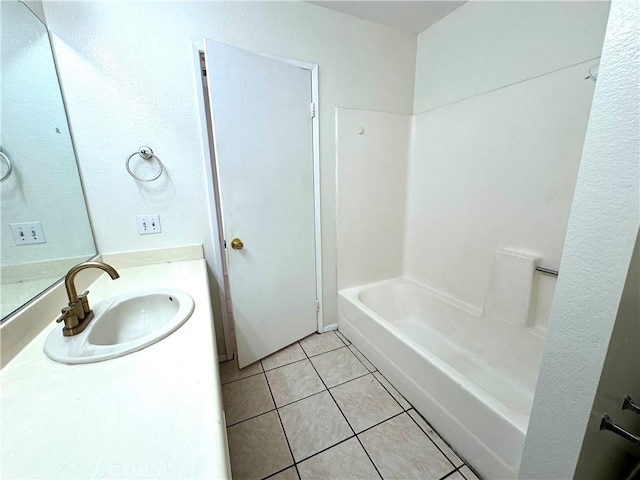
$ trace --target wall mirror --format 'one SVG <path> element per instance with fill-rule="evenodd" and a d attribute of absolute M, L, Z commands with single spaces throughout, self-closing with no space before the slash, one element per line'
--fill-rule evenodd
<path fill-rule="evenodd" d="M 95 255 L 96 251 L 86 208 L 69 126 L 57 74 L 48 31 L 45 25 L 24 3 L 15 0 L 0 2 L 0 60 L 0 151 L 1 237 L 0 318 L 4 319 L 14 311 L 40 294 L 63 277 L 70 267 Z"/>

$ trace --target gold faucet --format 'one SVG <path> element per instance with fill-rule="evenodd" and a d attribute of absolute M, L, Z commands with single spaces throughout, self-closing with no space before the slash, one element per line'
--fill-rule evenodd
<path fill-rule="evenodd" d="M 90 268 L 98 268 L 103 270 L 109 274 L 112 279 L 116 280 L 120 276 L 113 267 L 105 263 L 96 261 L 87 261 L 72 267 L 65 276 L 65 285 L 69 301 L 68 306 L 63 308 L 60 315 L 56 318 L 56 323 L 64 322 L 65 325 L 62 330 L 64 336 L 72 336 L 81 333 L 94 317 L 94 312 L 90 308 L 87 296 L 89 292 L 88 290 L 78 296 L 74 281 L 77 274 L 82 270 Z"/>

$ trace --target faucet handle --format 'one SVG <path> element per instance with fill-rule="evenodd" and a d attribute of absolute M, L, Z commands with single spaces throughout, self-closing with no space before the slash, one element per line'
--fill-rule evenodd
<path fill-rule="evenodd" d="M 66 330 L 74 327 L 78 326 L 79 322 L 75 309 L 76 308 L 72 306 L 69 306 L 62 308 L 61 313 L 56 319 L 56 323 L 60 323 L 64 321 Z"/>
<path fill-rule="evenodd" d="M 75 310 L 71 307 L 65 307 L 61 309 L 61 314 L 55 319 L 56 323 L 60 323 L 67 318 L 72 310 Z"/>
<path fill-rule="evenodd" d="M 78 298 L 81 303 L 84 314 L 85 314 L 89 313 L 90 309 L 88 298 L 89 290 L 87 290 L 78 296 Z"/>

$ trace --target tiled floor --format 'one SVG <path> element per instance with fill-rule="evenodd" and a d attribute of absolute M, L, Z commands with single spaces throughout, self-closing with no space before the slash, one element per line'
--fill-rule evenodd
<path fill-rule="evenodd" d="M 338 331 L 320 335 L 314 334 L 242 370 L 237 369 L 235 361 L 220 364 L 222 388 L 233 477 L 237 480 L 266 478 L 282 480 L 293 479 L 368 479 L 477 480 L 476 476 L 416 411 L 357 349 Z"/>

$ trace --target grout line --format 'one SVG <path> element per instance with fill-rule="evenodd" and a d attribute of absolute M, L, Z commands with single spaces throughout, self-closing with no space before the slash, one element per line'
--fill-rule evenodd
<path fill-rule="evenodd" d="M 270 479 L 279 474 L 293 467 L 295 467 L 295 463 L 294 465 L 291 465 L 284 468 L 265 477 L 262 477 L 261 480 L 265 480 Z"/>
<path fill-rule="evenodd" d="M 376 424 L 365 429 L 358 433 L 357 435 L 359 435 L 372 429 L 377 427 L 386 422 L 401 415 L 406 412 L 403 411 L 381 421 Z"/>
<path fill-rule="evenodd" d="M 303 462 L 324 452 L 351 439 L 356 438 L 360 444 L 377 471 L 379 472 L 373 461 L 369 455 L 366 449 L 358 437 L 359 435 L 380 425 L 385 422 L 394 418 L 401 415 L 407 412 L 401 412 L 397 414 L 382 421 L 360 432 L 342 440 L 315 453 L 304 458 L 297 462 L 296 461 L 296 465 Z M 339 406 L 337 407 L 344 416 Z M 333 401 L 335 401 L 332 396 Z"/>
<path fill-rule="evenodd" d="M 371 463 L 381 479 L 383 478 L 380 472 L 362 443 L 346 416 L 340 407 L 338 403 L 334 397 L 330 389 L 329 389 L 317 370 L 316 372 L 327 389 L 328 392 L 338 409 L 341 414 L 347 423 L 347 424 L 354 434 L 355 437 L 369 459 Z M 310 362 L 313 366 L 315 370 L 315 365 L 311 362 Z M 372 374 L 369 371 L 368 374 Z M 354 353 L 349 350 L 352 354 Z"/>
<path fill-rule="evenodd" d="M 403 411 L 404 412 L 406 412 L 410 409 L 405 409 L 395 397 L 377 377 L 372 373 L 372 375 L 375 379 L 392 398 L 393 398 Z M 409 408 L 413 408 L 409 402 L 407 401 L 411 407 Z M 390 385 L 395 389 L 391 383 L 389 382 Z M 383 378 L 388 381 L 383 375 Z M 399 391 L 398 394 L 400 394 Z"/>
<path fill-rule="evenodd" d="M 358 442 L 369 459 L 374 468 L 382 480 L 383 477 L 375 463 L 362 443 L 358 435 L 359 435 L 395 417 L 404 413 L 405 413 L 401 406 L 401 412 L 374 425 L 356 434 L 355 430 L 353 428 L 342 410 L 332 394 L 331 390 L 328 387 L 327 390 L 337 407 L 340 412 L 346 420 L 348 425 L 354 433 L 356 438 Z M 357 359 L 362 363 L 354 353 L 349 349 L 350 353 Z M 368 375 L 373 375 L 371 371 L 370 373 L 366 367 L 367 373 L 361 377 Z M 323 379 L 321 377 L 321 381 L 326 385 Z M 316 371 L 320 377 L 319 372 Z M 356 379 L 352 379 L 348 381 L 355 380 Z"/>
<path fill-rule="evenodd" d="M 369 453 L 364 446 L 361 440 L 357 435 L 356 438 L 358 442 L 369 459 L 371 463 L 381 479 L 383 479 L 382 475 L 379 470 L 377 466 L 369 454 Z"/>
<path fill-rule="evenodd" d="M 352 431 L 355 436 L 357 434 L 346 417 L 335 399 L 332 394 L 324 380 L 319 373 L 316 368 L 314 364 L 310 360 L 310 362 L 316 373 L 325 387 L 325 388 L 329 394 L 336 405 L 338 409 Z"/>
<path fill-rule="evenodd" d="M 329 450 L 345 442 L 354 438 L 356 438 L 356 435 L 354 434 L 336 443 L 306 457 L 297 462 L 296 461 L 296 466 L 299 464 L 304 462 Z"/>
<path fill-rule="evenodd" d="M 429 435 L 418 423 L 411 415 L 409 415 L 407 410 L 407 414 L 409 417 L 436 447 L 449 462 L 457 469 L 463 466 L 457 467 L 453 462 L 453 460 L 451 460 Z M 436 434 L 449 448 L 457 454 L 431 426 L 419 413 L 415 408 L 413 409 L 432 429 Z M 463 465 L 465 464 L 464 460 L 460 459 L 463 461 Z"/>
<path fill-rule="evenodd" d="M 226 382 L 223 383 L 221 379 L 221 386 L 226 385 L 240 381 L 260 374 L 264 374 L 265 372 L 263 367 L 262 366 L 261 361 L 256 362 L 259 363 L 261 368 L 261 371 L 250 375 Z M 234 360 L 230 360 L 227 362 L 221 362 L 217 365 L 221 365 L 223 363 L 227 363 L 232 361 Z M 237 362 L 236 365 L 237 367 Z"/>
<path fill-rule="evenodd" d="M 276 408 L 279 409 L 299 402 L 307 399 L 311 397 L 327 391 L 326 386 L 325 389 L 321 390 L 322 391 L 312 393 L 301 398 L 285 404 L 281 405 L 276 405 Z"/>
<path fill-rule="evenodd" d="M 275 406 L 275 408 L 270 410 L 226 426 L 228 427 L 235 426 L 247 421 L 253 419 L 277 409 L 280 409 L 294 404 L 320 394 L 326 391 L 330 391 L 332 389 L 350 382 L 373 374 L 369 372 L 369 373 L 359 376 L 336 385 L 329 388 L 328 389 L 320 376 L 320 379 L 325 387 L 325 389 L 321 391 L 317 392 L 311 394 L 291 402 L 280 406 Z M 409 410 L 414 408 L 412 407 L 408 410 L 404 410 L 395 415 L 384 420 L 358 433 L 362 433 L 365 431 L 375 427 L 388 420 L 403 413 L 408 413 Z M 272 397 L 275 405 L 275 399 L 272 394 Z M 268 378 L 267 381 L 268 384 Z"/>
<path fill-rule="evenodd" d="M 273 402 L 274 408 L 270 410 L 251 417 L 227 426 L 227 429 L 266 414 L 276 411 L 291 457 L 293 464 L 286 467 L 263 478 L 265 480 L 273 477 L 293 467 L 300 479 L 299 464 L 311 458 L 321 454 L 355 437 L 369 459 L 380 478 L 383 478 L 378 468 L 361 441 L 359 435 L 377 427 L 382 424 L 394 418 L 406 413 L 416 425 L 427 437 L 438 450 L 449 462 L 455 468 L 451 471 L 439 479 L 445 480 L 457 472 L 464 478 L 464 476 L 460 470 L 465 466 L 470 468 L 462 458 L 463 464 L 458 467 L 451 460 L 424 429 L 408 412 L 413 409 L 440 439 L 441 438 L 424 417 L 408 402 L 410 406 L 406 411 L 400 403 L 379 379 L 374 374 L 376 370 L 388 383 L 388 380 L 377 369 L 373 372 L 368 371 L 364 362 L 345 344 L 349 350 L 367 370 L 367 373 L 338 384 L 329 388 L 311 360 L 311 358 L 343 348 L 342 346 L 310 357 L 301 344 L 300 347 L 305 355 L 304 359 L 297 360 L 274 368 L 266 371 L 260 360 L 261 372 L 223 384 L 226 385 L 258 375 L 262 373 L 264 376 Z M 295 458 L 283 423 L 279 411 L 282 408 L 320 394 L 326 391 L 328 392 L 353 434 L 346 438 L 298 461 Z M 330 390 L 368 375 L 373 376 L 376 380 L 395 401 L 401 407 L 402 411 L 373 425 L 357 433 L 349 421 Z M 324 386 L 324 390 L 317 392 L 281 406 L 277 406 L 267 377 L 266 372 L 304 361 L 308 360 Z M 351 343 L 356 351 L 360 352 L 355 345 Z M 343 344 L 345 342 L 336 334 Z M 448 443 L 443 440 L 444 443 L 451 448 Z M 393 386 L 390 382 L 389 385 Z"/>
<path fill-rule="evenodd" d="M 234 380 L 224 383 L 221 384 L 221 386 L 228 385 L 232 383 L 235 383 L 245 379 L 253 377 L 257 375 L 264 374 L 264 371 L 263 371 L 250 375 Z"/>
<path fill-rule="evenodd" d="M 478 473 L 478 472 L 473 469 L 472 466 L 466 463 L 460 467 L 459 466 L 459 470 L 461 470 L 466 466 L 476 478 L 480 479 L 482 478 Z M 467 479 L 467 477 L 462 473 L 464 472 L 460 471 L 461 476 L 463 476 L 463 478 Z"/>
<path fill-rule="evenodd" d="M 462 477 L 465 478 L 461 471 L 460 470 L 462 467 L 463 466 L 456 468 L 452 471 L 450 472 L 440 479 L 440 480 L 444 480 L 451 477 L 451 476 L 457 472 L 459 472 Z"/>
<path fill-rule="evenodd" d="M 299 344 L 306 356 L 309 358 L 321 355 L 328 352 L 336 350 L 340 348 L 342 348 L 342 346 L 338 347 L 319 353 L 313 355 L 309 355 L 302 344 L 301 341 L 298 341 Z M 344 343 L 340 338 L 339 336 L 334 333 L 336 332 L 332 330 L 332 331 L 321 333 L 316 333 L 315 335 L 321 336 L 322 335 L 328 335 L 333 332 L 335 337 L 339 339 L 341 344 L 345 344 Z M 315 334 L 313 334 L 306 337 L 305 338 L 305 339 L 310 337 Z M 342 345 L 345 346 L 347 345 Z"/>
<path fill-rule="evenodd" d="M 360 350 L 352 343 L 348 346 L 347 347 L 351 352 L 370 373 L 372 373 L 379 370 L 378 369 L 378 368 L 364 356 Z M 361 359 L 355 354 L 351 348 L 352 347 L 366 360 L 375 370 L 371 371 Z"/>
<path fill-rule="evenodd" d="M 345 385 L 345 384 L 350 382 L 367 376 L 368 375 L 372 375 L 372 373 L 371 372 L 367 372 L 367 373 L 340 383 L 332 386 L 333 387 L 328 387 L 328 391 L 329 390 L 333 389 L 339 386 Z"/>
<path fill-rule="evenodd" d="M 409 406 L 410 407 L 405 409 L 395 397 L 379 379 L 377 377 L 376 379 L 382 386 L 394 399 L 400 406 L 403 410 L 403 411 L 407 412 L 413 408 L 414 408 L 412 404 L 401 394 L 391 382 L 378 370 L 377 371 L 395 390 L 409 405 Z M 373 375 L 374 372 L 371 373 L 375 378 L 375 375 Z"/>
<path fill-rule="evenodd" d="M 353 343 L 345 337 L 339 330 L 336 330 L 336 334 L 338 337 L 347 347 Z M 348 344 L 346 343 L 349 342 Z"/>
<path fill-rule="evenodd" d="M 279 412 L 278 408 L 275 408 L 276 412 L 288 447 L 291 457 L 294 467 L 296 462 L 290 443 Z M 275 407 L 276 404 L 275 399 L 271 390 L 271 388 L 265 374 L 265 378 L 272 400 Z M 297 467 L 296 470 L 297 473 Z"/>
<path fill-rule="evenodd" d="M 305 354 L 309 359 L 313 357 L 315 357 L 338 350 L 342 348 L 349 348 L 345 345 L 343 345 L 339 347 L 333 348 L 329 350 L 313 355 L 309 356 L 308 354 L 301 345 L 302 348 Z"/>
<path fill-rule="evenodd" d="M 265 375 L 267 372 L 271 372 L 278 369 L 291 365 L 307 360 L 308 360 L 308 357 L 304 356 L 306 357 L 298 360 L 295 360 L 288 363 L 283 364 L 276 367 L 265 370 L 264 371 Z"/>
<path fill-rule="evenodd" d="M 322 390 L 305 396 L 298 399 L 282 405 L 276 405 L 276 408 L 282 408 L 299 402 L 321 393 L 345 384 L 360 378 L 366 377 L 368 375 L 373 375 L 370 373 L 365 374 L 346 381 L 335 385 L 329 388 L 328 389 L 322 380 L 318 373 L 318 376 L 322 382 L 325 388 Z M 317 369 L 316 372 L 317 374 Z M 267 381 L 268 383 L 268 378 Z M 275 404 L 275 399 L 274 402 Z M 242 422 L 237 422 L 240 423 Z"/>
<path fill-rule="evenodd" d="M 407 409 L 405 409 L 390 391 L 386 388 L 384 384 L 377 379 L 374 374 L 375 372 L 379 372 L 381 376 L 383 376 L 388 383 L 393 386 L 384 375 L 381 374 L 376 366 L 371 362 L 367 358 L 367 360 L 376 370 L 373 372 L 369 372 L 375 379 L 393 399 L 400 407 L 403 411 L 404 412 L 409 410 Z M 362 362 L 358 356 L 354 354 L 354 353 L 350 348 L 351 353 L 362 363 L 364 367 L 368 370 L 368 369 L 364 363 L 365 362 Z M 351 342 L 351 346 L 353 346 L 366 360 L 366 358 L 358 348 L 352 343 Z M 413 408 L 413 406 L 407 401 L 411 407 L 409 408 Z M 399 391 L 398 394 L 400 394 L 401 395 Z M 394 389 L 396 388 L 394 387 L 393 387 Z"/>
<path fill-rule="evenodd" d="M 264 359 L 260 360 L 260 362 L 262 366 L 264 372 L 270 371 L 279 368 L 301 361 L 307 358 L 305 353 L 304 350 L 298 341 L 274 353 L 264 358 L 270 358 L 268 357 L 274 355 L 277 353 L 287 348 L 289 348 L 294 345 L 298 345 L 305 355 L 305 358 L 297 360 L 292 361 L 266 370 L 262 362 Z"/>
<path fill-rule="evenodd" d="M 333 445 L 322 451 L 325 451 L 355 436 L 357 438 L 356 432 L 355 431 L 342 411 L 325 382 L 320 375 L 315 366 L 309 359 L 309 361 L 323 384 L 326 390 L 329 394 L 334 403 L 338 409 L 338 410 L 343 417 L 351 431 L 352 431 L 353 435 L 344 440 Z M 374 469 L 375 467 L 377 472 L 377 466 L 376 468 L 374 463 Z M 322 452 L 317 452 L 319 453 L 313 454 L 316 455 Z M 305 353 L 306 355 L 306 350 Z M 305 460 L 300 460 L 303 461 Z"/>
<path fill-rule="evenodd" d="M 229 425 L 227 425 L 227 428 L 235 426 L 258 417 L 272 412 L 278 408 L 276 407 L 274 402 L 274 408 L 267 411 L 242 420 Z"/>

